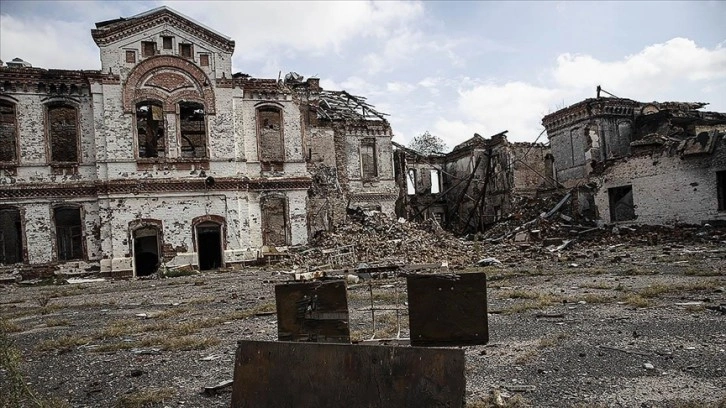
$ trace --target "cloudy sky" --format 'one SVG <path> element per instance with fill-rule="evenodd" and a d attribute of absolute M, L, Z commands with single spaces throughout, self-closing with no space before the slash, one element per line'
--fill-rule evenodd
<path fill-rule="evenodd" d="M 365 97 L 380 111 L 388 113 L 397 141 L 406 145 L 413 136 L 428 131 L 443 138 L 450 148 L 477 133 L 487 136 L 507 129 L 511 141 L 534 141 L 542 131 L 541 116 L 594 95 L 597 84 L 614 95 L 644 101 L 688 101 L 709 102 L 708 110 L 726 112 L 726 2 L 523 2 L 365 2 L 361 1 L 321 2 L 105 1 L 0 1 L 0 59 L 6 61 L 19 56 L 37 67 L 69 69 L 100 69 L 99 53 L 89 34 L 95 22 L 130 16 L 164 4 L 236 40 L 233 70 L 271 79 L 292 70 L 306 77 L 319 77 L 325 89 L 341 89 Z"/>

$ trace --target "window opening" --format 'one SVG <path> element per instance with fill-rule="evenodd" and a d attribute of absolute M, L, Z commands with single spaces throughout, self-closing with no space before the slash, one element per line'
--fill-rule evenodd
<path fill-rule="evenodd" d="M 128 49 L 125 53 L 125 57 L 126 63 L 135 63 L 136 61 L 136 54 L 134 51 L 130 51 Z"/>
<path fill-rule="evenodd" d="M 258 110 L 259 160 L 264 163 L 279 163 L 284 162 L 284 147 L 282 129 L 282 115 L 280 109 L 269 107 L 263 107 Z"/>
<path fill-rule="evenodd" d="M 0 100 L 0 162 L 17 162 L 17 126 L 15 104 Z"/>
<path fill-rule="evenodd" d="M 717 191 L 718 207 L 718 211 L 726 211 L 726 170 L 722 171 L 719 171 L 716 173 L 717 177 Z"/>
<path fill-rule="evenodd" d="M 441 186 L 440 181 L 440 171 L 436 169 L 432 169 L 430 170 L 431 180 L 431 194 L 436 194 L 440 193 Z"/>
<path fill-rule="evenodd" d="M 136 122 L 138 142 L 138 152 L 139 158 L 149 158 L 164 157 L 165 153 L 165 136 L 164 138 L 165 125 L 163 109 L 161 104 L 157 102 L 144 102 L 136 104 Z"/>
<path fill-rule="evenodd" d="M 375 139 L 365 139 L 361 141 L 360 150 L 362 177 L 364 179 L 372 179 L 377 177 L 376 148 Z"/>
<path fill-rule="evenodd" d="M 80 208 L 57 208 L 53 210 L 56 229 L 56 240 L 58 256 L 58 260 L 75 260 L 83 258 L 82 231 Z"/>
<path fill-rule="evenodd" d="M 201 54 L 200 57 L 200 65 L 203 66 L 208 66 L 210 65 L 209 60 L 209 55 L 205 54 Z"/>
<path fill-rule="evenodd" d="M 182 157 L 193 158 L 199 158 L 206 157 L 206 145 L 207 141 L 205 117 L 205 110 L 202 104 L 190 102 L 183 102 L 179 104 L 179 109 L 181 144 L 181 151 Z"/>
<path fill-rule="evenodd" d="M 192 45 L 190 44 L 180 44 L 179 49 L 179 53 L 182 57 L 187 58 L 191 58 L 192 56 Z"/>
<path fill-rule="evenodd" d="M 156 42 L 144 41 L 142 43 L 142 57 L 147 57 L 154 56 L 156 53 Z"/>
<path fill-rule="evenodd" d="M 50 105 L 48 109 L 49 134 L 50 140 L 51 162 L 78 162 L 78 157 L 77 110 L 73 107 L 65 105 Z"/>
<path fill-rule="evenodd" d="M 174 37 L 167 36 L 163 36 L 162 39 L 163 45 L 162 43 L 163 49 L 172 49 L 172 38 Z"/>
<path fill-rule="evenodd" d="M 409 169 L 407 173 L 407 194 L 410 195 L 415 195 L 416 193 L 416 173 L 415 169 Z"/>
<path fill-rule="evenodd" d="M 23 262 L 22 223 L 21 225 L 20 210 L 13 208 L 0 209 L 0 264 L 13 264 Z"/>
<path fill-rule="evenodd" d="M 636 218 L 633 197 L 632 186 L 627 186 L 617 187 L 608 189 L 611 222 L 634 220 Z"/>

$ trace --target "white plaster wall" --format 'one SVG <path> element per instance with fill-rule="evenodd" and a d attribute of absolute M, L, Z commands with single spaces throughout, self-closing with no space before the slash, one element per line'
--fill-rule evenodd
<path fill-rule="evenodd" d="M 726 212 L 717 212 L 717 200 L 716 171 L 726 170 L 726 146 L 722 145 L 712 156 L 687 157 L 683 159 L 677 156 L 669 156 L 665 155 L 630 157 L 627 162 L 618 163 L 608 170 L 606 174 L 598 179 L 600 187 L 595 197 L 595 201 L 602 219 L 607 222 L 611 222 L 610 216 L 608 188 L 632 185 L 636 219 L 625 223 L 648 224 L 672 224 L 679 223 L 698 224 L 707 220 L 726 220 Z"/>

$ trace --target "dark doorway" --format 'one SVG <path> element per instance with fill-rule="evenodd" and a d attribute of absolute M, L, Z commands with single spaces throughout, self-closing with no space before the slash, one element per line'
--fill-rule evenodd
<path fill-rule="evenodd" d="M 219 224 L 207 222 L 200 224 L 196 227 L 199 262 L 199 266 L 200 270 L 208 270 L 220 268 L 222 265 L 222 250 L 221 227 Z"/>
<path fill-rule="evenodd" d="M 632 186 L 622 186 L 608 189 L 610 208 L 610 212 L 611 222 L 625 221 L 634 220 L 636 217 L 633 196 Z"/>
<path fill-rule="evenodd" d="M 158 230 L 152 227 L 148 227 L 139 229 L 134 232 L 134 259 L 136 276 L 148 276 L 154 273 L 158 270 L 160 264 Z"/>
<path fill-rule="evenodd" d="M 11 264 L 23 262 L 22 228 L 19 210 L 11 208 L 0 209 L 0 264 Z"/>

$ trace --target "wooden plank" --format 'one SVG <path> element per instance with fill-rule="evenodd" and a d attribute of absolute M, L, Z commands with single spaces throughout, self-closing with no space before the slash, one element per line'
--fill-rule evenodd
<path fill-rule="evenodd" d="M 433 349 L 409 347 L 329 344 L 315 343 L 240 341 L 237 347 L 231 408 L 317 408 L 424 407 L 459 408 L 463 406 L 465 389 L 465 362 L 463 349 Z"/>
<path fill-rule="evenodd" d="M 489 340 L 488 327 L 486 287 L 486 275 L 481 273 L 454 275 L 420 275 L 407 277 L 407 286 L 409 309 L 409 321 L 411 344 L 415 346 L 453 346 L 486 344 Z"/>
<path fill-rule="evenodd" d="M 278 340 L 285 341 L 344 343 L 350 343 L 349 316 L 347 301 L 347 291 L 345 282 L 341 280 L 330 281 L 280 284 L 275 286 L 277 316 L 278 322 Z"/>

